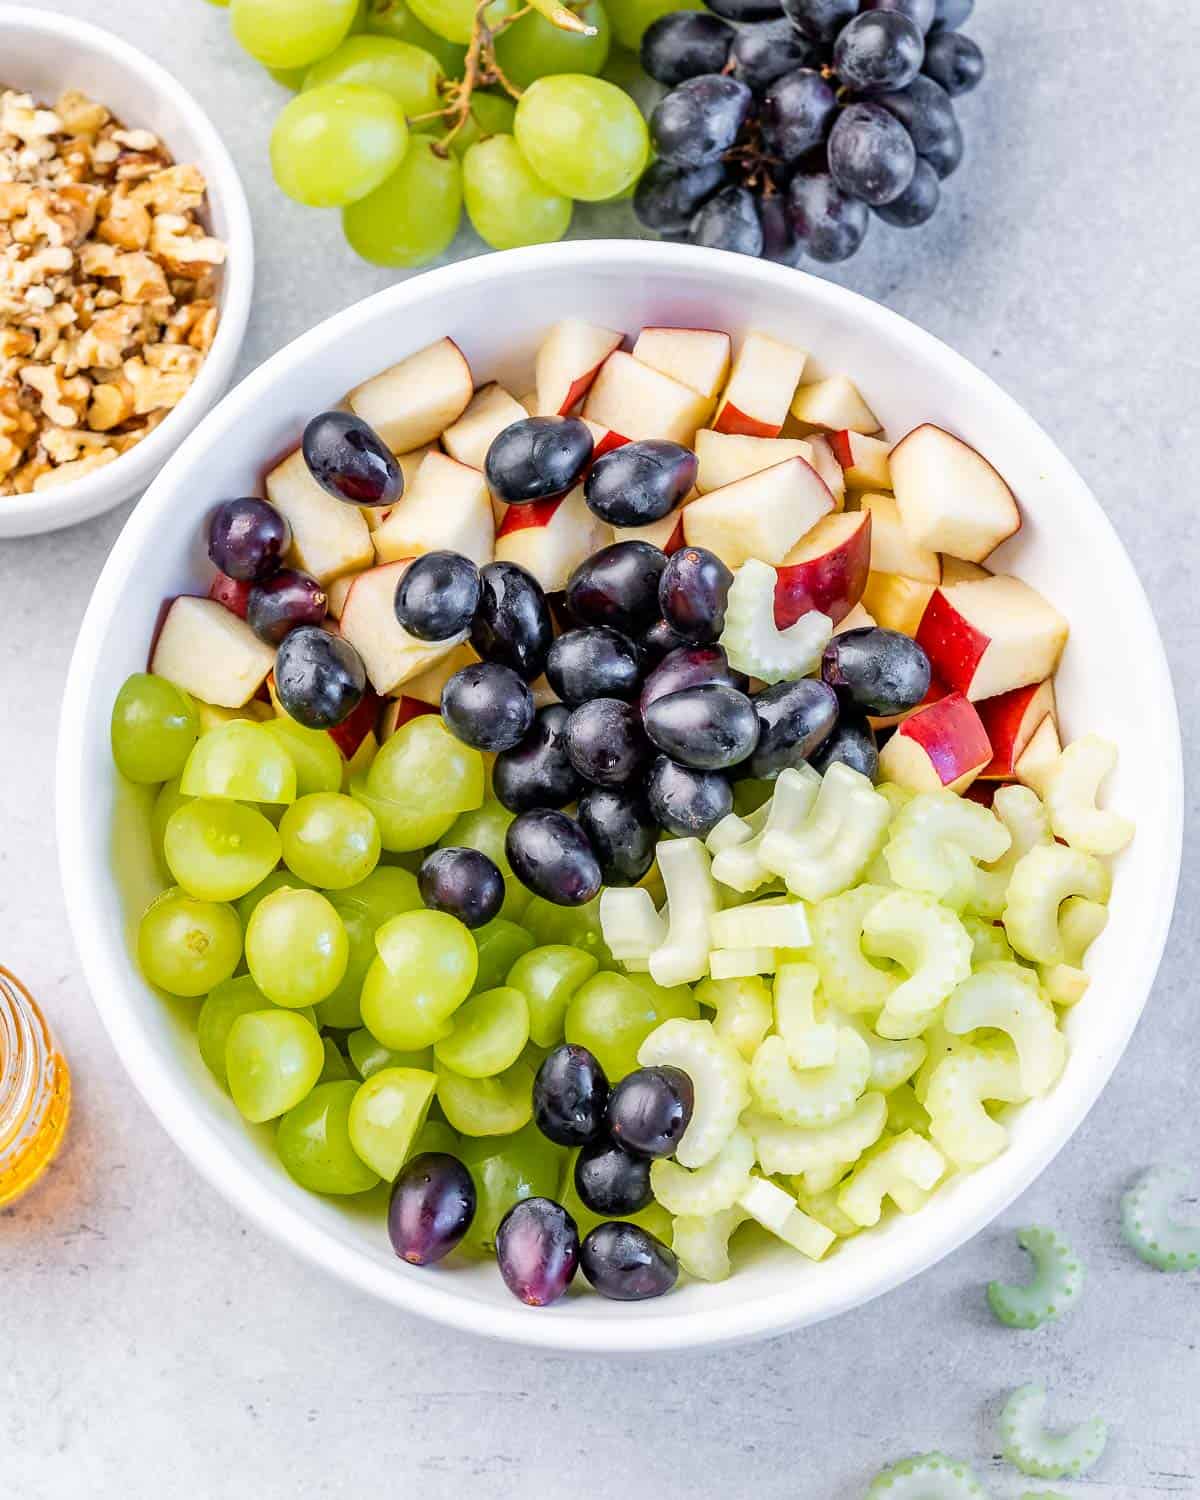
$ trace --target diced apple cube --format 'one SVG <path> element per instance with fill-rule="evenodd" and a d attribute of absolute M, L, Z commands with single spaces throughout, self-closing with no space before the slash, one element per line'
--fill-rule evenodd
<path fill-rule="evenodd" d="M 756 331 L 747 335 L 735 360 L 713 424 L 717 431 L 769 438 L 777 437 L 787 417 L 789 406 L 807 360 L 807 352 Z"/>
<path fill-rule="evenodd" d="M 830 434 L 829 441 L 843 471 L 847 485 L 862 489 L 890 490 L 892 486 L 889 459 L 891 445 L 886 441 L 846 429 Z"/>
<path fill-rule="evenodd" d="M 658 547 L 669 555 L 685 545 L 683 523 L 684 509 L 678 508 L 661 520 L 638 527 L 613 527 L 611 539 L 615 542 L 639 540 Z"/>
<path fill-rule="evenodd" d="M 882 426 L 852 381 L 844 376 L 837 376 L 799 387 L 791 403 L 791 413 L 799 421 L 834 433 L 848 431 L 865 435 L 877 433 Z"/>
<path fill-rule="evenodd" d="M 346 574 L 331 583 L 327 589 L 327 604 L 329 616 L 336 620 L 340 618 L 350 589 L 354 581 L 360 574 Z"/>
<path fill-rule="evenodd" d="M 1032 587 L 1009 575 L 995 575 L 982 580 L 951 585 L 935 590 L 916 636 L 929 658 L 934 674 L 948 686 L 965 693 L 973 702 L 1049 678 L 1056 668 L 1068 635 L 1068 622 Z"/>
<path fill-rule="evenodd" d="M 828 616 L 836 625 L 857 608 L 868 580 L 872 550 L 873 519 L 867 511 L 827 514 L 805 535 L 778 565 L 775 598 L 775 625 L 783 631 L 813 609 Z"/>
<path fill-rule="evenodd" d="M 902 524 L 897 504 L 893 496 L 881 494 L 863 494 L 860 503 L 861 509 L 872 515 L 871 550 L 871 571 L 896 574 L 936 585 L 941 582 L 941 563 L 938 554 L 921 547 L 912 541 Z"/>
<path fill-rule="evenodd" d="M 494 543 L 494 521 L 490 494 L 482 472 L 432 450 L 422 463 L 410 488 L 392 508 L 387 520 L 374 534 L 374 551 L 379 562 L 390 562 L 442 549 L 456 551 L 482 565 L 492 560 Z"/>
<path fill-rule="evenodd" d="M 907 578 L 902 575 L 871 572 L 868 578 L 861 602 L 881 626 L 915 638 L 935 587 L 932 583 Z"/>
<path fill-rule="evenodd" d="M 611 528 L 592 513 L 585 503 L 583 486 L 578 486 L 565 497 L 510 506 L 496 538 L 495 559 L 518 563 L 532 573 L 546 592 L 562 591 L 575 568 L 594 552 L 611 542 Z"/>
<path fill-rule="evenodd" d="M 1047 777 L 1057 764 L 1061 755 L 1062 747 L 1056 721 L 1053 715 L 1047 715 L 1035 731 L 1024 751 L 1015 764 L 1016 779 L 1033 790 L 1040 796 L 1044 795 Z"/>
<path fill-rule="evenodd" d="M 567 319 L 551 327 L 539 350 L 535 364 L 536 404 L 533 414 L 560 415 L 568 413 L 586 395 L 604 362 L 623 343 L 624 335 L 617 331 L 591 324 L 579 319 Z"/>
<path fill-rule="evenodd" d="M 834 628 L 835 635 L 856 629 L 873 627 L 878 623 L 860 601 Z"/>
<path fill-rule="evenodd" d="M 628 440 L 601 424 L 587 419 L 583 419 L 592 435 L 594 444 L 592 456 L 594 460 L 618 447 L 623 446 Z"/>
<path fill-rule="evenodd" d="M 442 642 L 433 643 L 422 641 L 408 634 L 397 621 L 394 606 L 396 589 L 411 559 L 377 566 L 359 575 L 350 591 L 343 610 L 340 626 L 342 636 L 360 652 L 374 691 L 381 696 L 389 695 L 403 683 L 427 670 L 462 642 L 466 632 Z"/>
<path fill-rule="evenodd" d="M 458 670 L 479 660 L 478 656 L 469 643 L 463 642 L 441 658 L 427 670 L 407 680 L 404 685 L 404 695 L 440 707 L 442 692 L 446 683 Z"/>
<path fill-rule="evenodd" d="M 275 649 L 261 641 L 244 621 L 215 599 L 180 596 L 171 602 L 162 621 L 150 662 L 150 672 L 169 680 L 206 704 L 229 709 L 239 709 L 253 698 L 274 666 Z"/>
<path fill-rule="evenodd" d="M 893 715 L 885 716 L 868 715 L 868 721 L 876 731 L 892 727 L 904 722 L 915 713 L 947 696 L 947 689 L 934 678 L 920 703 L 909 709 Z"/>
<path fill-rule="evenodd" d="M 942 571 L 941 582 L 945 586 L 961 582 L 978 581 L 992 576 L 989 570 L 978 564 L 954 557 L 948 554 L 940 554 Z"/>
<path fill-rule="evenodd" d="M 442 433 L 442 445 L 448 455 L 460 463 L 482 471 L 488 450 L 496 436 L 513 423 L 527 419 L 527 412 L 510 393 L 496 382 L 480 387 L 461 416 Z"/>
<path fill-rule="evenodd" d="M 713 403 L 687 386 L 641 363 L 625 352 L 617 350 L 606 360 L 588 394 L 583 411 L 584 418 L 601 424 L 629 441 L 662 438 L 691 447 L 697 430 L 711 413 Z"/>
<path fill-rule="evenodd" d="M 219 570 L 210 585 L 208 597 L 215 600 L 240 618 L 245 620 L 248 607 L 248 599 L 252 584 L 246 581 L 233 579 Z"/>
<path fill-rule="evenodd" d="M 366 741 L 374 736 L 380 716 L 380 697 L 369 689 L 350 715 L 339 724 L 330 728 L 327 732 L 347 763 L 352 763 Z"/>
<path fill-rule="evenodd" d="M 994 468 L 973 448 L 940 427 L 925 423 L 904 437 L 894 448 L 890 459 L 894 489 L 905 528 L 918 545 L 978 563 L 1021 527 L 1020 513 L 1010 488 Z"/>
<path fill-rule="evenodd" d="M 812 446 L 805 439 L 765 438 L 701 428 L 695 436 L 695 450 L 698 462 L 697 488 L 702 495 L 795 457 L 803 458 L 811 464 L 813 460 Z"/>
<path fill-rule="evenodd" d="M 636 359 L 690 387 L 706 398 L 715 398 L 724 384 L 730 368 L 731 342 L 728 334 L 713 330 L 688 328 L 646 327 L 640 333 L 632 351 Z"/>
<path fill-rule="evenodd" d="M 825 435 L 817 433 L 810 433 L 805 440 L 809 444 L 811 451 L 810 461 L 830 489 L 835 501 L 835 510 L 840 511 L 844 509 L 846 494 L 846 481 L 845 474 L 834 453 L 830 439 Z"/>
<path fill-rule="evenodd" d="M 975 707 L 961 693 L 953 692 L 908 717 L 895 731 L 880 753 L 880 778 L 918 792 L 946 789 L 958 793 L 963 793 L 991 758 L 991 747 Z"/>
<path fill-rule="evenodd" d="M 993 759 L 981 773 L 981 779 L 1006 781 L 1015 778 L 1017 764 L 1044 719 L 1055 716 L 1055 697 L 1052 680 L 1046 680 L 1039 683 L 1029 684 L 992 698 L 978 701 L 977 708 L 993 749 Z"/>
<path fill-rule="evenodd" d="M 438 712 L 437 707 L 419 698 L 405 694 L 387 701 L 381 718 L 379 734 L 381 743 L 388 739 L 413 718 Z"/>
<path fill-rule="evenodd" d="M 420 350 L 352 390 L 348 399 L 352 410 L 373 428 L 395 453 L 402 453 L 432 442 L 463 413 L 471 399 L 475 387 L 470 368 L 457 343 L 446 337 Z"/>
<path fill-rule="evenodd" d="M 311 574 L 325 585 L 343 574 L 362 570 L 374 561 L 374 551 L 370 531 L 360 509 L 333 497 L 318 485 L 308 469 L 301 450 L 296 450 L 267 475 L 266 486 L 268 499 L 288 520 L 292 533 L 290 559 L 296 567 Z"/>
<path fill-rule="evenodd" d="M 798 456 L 702 496 L 684 509 L 684 535 L 689 546 L 705 547 L 721 558 L 732 569 L 753 557 L 777 565 L 811 528 L 834 507 L 828 488 L 810 464 Z"/>

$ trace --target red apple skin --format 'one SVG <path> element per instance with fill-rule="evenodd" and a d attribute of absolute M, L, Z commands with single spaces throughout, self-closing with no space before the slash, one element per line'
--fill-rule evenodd
<path fill-rule="evenodd" d="M 381 700 L 368 688 L 359 704 L 345 720 L 327 731 L 346 761 L 351 759 L 369 733 L 374 731 L 378 722 Z"/>
<path fill-rule="evenodd" d="M 863 511 L 864 524 L 829 552 L 819 557 L 797 564 L 778 567 L 775 595 L 775 623 L 778 630 L 786 629 L 809 611 L 815 609 L 829 616 L 835 626 L 860 602 L 868 581 L 871 550 L 871 515 Z"/>
<path fill-rule="evenodd" d="M 603 455 L 621 446 L 627 444 L 630 440 L 622 435 L 610 429 L 594 448 L 592 457 L 593 461 Z"/>
<path fill-rule="evenodd" d="M 1042 720 L 1052 710 L 1053 700 L 1046 692 L 1047 683 L 1035 683 L 977 702 L 976 707 L 993 748 L 993 759 L 980 773 L 981 780 L 1002 781 L 1015 779 L 1016 764 Z"/>
<path fill-rule="evenodd" d="M 990 809 L 993 804 L 996 792 L 999 788 L 999 782 L 983 780 L 981 772 L 981 778 L 972 783 L 970 787 L 963 793 L 964 797 Z"/>
<path fill-rule="evenodd" d="M 941 590 L 937 589 L 930 598 L 916 635 L 917 643 L 927 652 L 933 673 L 951 689 L 967 693 L 990 639 L 968 623 L 954 608 Z"/>
<path fill-rule="evenodd" d="M 245 581 L 236 580 L 219 571 L 211 583 L 208 597 L 220 603 L 244 621 L 247 615 L 248 597 L 253 584 Z"/>
<path fill-rule="evenodd" d="M 685 544 L 682 511 L 678 518 L 674 529 L 663 548 L 664 553 L 668 556 L 681 549 Z"/>
<path fill-rule="evenodd" d="M 962 693 L 955 691 L 909 717 L 896 733 L 912 739 L 923 749 L 943 785 L 948 786 L 991 759 L 991 746 L 978 713 Z"/>
<path fill-rule="evenodd" d="M 827 434 L 828 440 L 839 463 L 844 470 L 853 466 L 853 459 L 849 432 L 844 429 Z"/>
<path fill-rule="evenodd" d="M 949 690 L 934 677 L 921 702 L 911 709 L 893 716 L 868 716 L 871 727 L 877 731 L 903 723 L 914 714 L 946 697 Z"/>
<path fill-rule="evenodd" d="M 565 496 L 509 506 L 496 534 L 498 538 L 525 529 L 543 527 L 549 524 Z"/>
<path fill-rule="evenodd" d="M 725 433 L 770 438 L 777 437 L 782 429 L 782 424 L 765 423 L 748 415 L 731 403 L 726 403 L 714 423 L 714 430 Z"/>
<path fill-rule="evenodd" d="M 602 359 L 589 371 L 575 379 L 570 386 L 558 410 L 558 415 L 564 415 L 570 411 L 574 405 L 584 397 L 593 383 L 604 361 Z"/>

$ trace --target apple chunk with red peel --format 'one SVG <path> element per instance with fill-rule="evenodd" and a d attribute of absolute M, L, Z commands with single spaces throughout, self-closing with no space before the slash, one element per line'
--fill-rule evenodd
<path fill-rule="evenodd" d="M 343 574 L 363 570 L 375 560 L 371 532 L 359 508 L 335 498 L 319 486 L 308 469 L 301 450 L 295 450 L 266 476 L 267 499 L 286 517 L 293 536 L 288 559 L 294 566 L 312 575 L 324 586 Z"/>
<path fill-rule="evenodd" d="M 868 721 L 874 730 L 879 731 L 902 723 L 915 713 L 945 697 L 948 690 L 934 678 L 920 703 L 912 708 L 890 716 L 882 716 L 868 715 Z"/>
<path fill-rule="evenodd" d="M 582 485 L 578 486 L 565 497 L 510 506 L 496 537 L 495 560 L 517 563 L 531 573 L 547 593 L 562 591 L 575 568 L 611 540 L 611 529 L 587 508 Z"/>
<path fill-rule="evenodd" d="M 981 773 L 981 779 L 1006 781 L 1015 778 L 1017 764 L 1042 721 L 1055 714 L 1055 698 L 1052 680 L 1040 681 L 979 702 L 977 708 L 993 748 L 993 759 Z"/>
<path fill-rule="evenodd" d="M 240 708 L 254 697 L 274 666 L 275 648 L 262 642 L 242 619 L 215 599 L 180 595 L 169 604 L 158 631 L 149 666 L 150 673 L 166 678 L 204 703 L 224 708 Z"/>
<path fill-rule="evenodd" d="M 353 412 L 374 428 L 383 441 L 397 454 L 431 443 L 464 412 L 474 393 L 474 382 L 467 360 L 452 339 L 444 338 L 420 350 L 350 391 L 348 401 Z"/>
<path fill-rule="evenodd" d="M 760 333 L 750 333 L 746 337 L 735 360 L 713 424 L 716 431 L 768 438 L 778 437 L 787 416 L 789 405 L 807 361 L 807 352 Z"/>
<path fill-rule="evenodd" d="M 989 570 L 978 564 L 954 557 L 948 554 L 941 554 L 940 558 L 942 570 L 941 583 L 945 586 L 961 582 L 978 581 L 992 576 Z"/>
<path fill-rule="evenodd" d="M 380 726 L 380 743 L 384 742 L 406 723 L 419 716 L 439 713 L 437 707 L 418 698 L 404 694 L 399 697 L 388 700 L 383 713 Z"/>
<path fill-rule="evenodd" d="M 892 486 L 889 459 L 891 446 L 888 442 L 847 429 L 830 433 L 829 442 L 844 474 L 846 483 L 858 489 L 891 490 Z"/>
<path fill-rule="evenodd" d="M 221 604 L 241 619 L 246 619 L 249 593 L 253 586 L 250 582 L 234 579 L 219 571 L 210 585 L 208 597 Z"/>
<path fill-rule="evenodd" d="M 858 605 L 869 577 L 873 524 L 872 515 L 865 512 L 827 514 L 796 544 L 778 566 L 775 594 L 775 625 L 783 631 L 812 609 L 827 615 L 837 627 Z"/>
<path fill-rule="evenodd" d="M 1047 715 L 1035 731 L 1027 746 L 1015 764 L 1016 780 L 1034 790 L 1039 796 L 1043 796 L 1047 777 L 1061 756 L 1062 747 L 1056 721 L 1053 715 Z"/>
<path fill-rule="evenodd" d="M 804 439 L 766 438 L 701 429 L 696 434 L 694 447 L 698 463 L 696 487 L 702 495 L 795 457 L 813 462 L 812 446 Z"/>
<path fill-rule="evenodd" d="M 645 327 L 634 344 L 633 357 L 664 374 L 687 385 L 706 398 L 715 398 L 724 384 L 730 368 L 731 342 L 729 335 L 716 330 L 666 327 Z"/>
<path fill-rule="evenodd" d="M 617 350 L 606 360 L 588 394 L 583 410 L 583 419 L 600 424 L 629 441 L 665 439 L 691 447 L 697 430 L 711 413 L 713 402 L 689 387 L 643 364 L 625 352 Z"/>
<path fill-rule="evenodd" d="M 659 521 L 638 527 L 612 527 L 612 541 L 617 542 L 636 540 L 645 541 L 671 555 L 685 545 L 683 525 L 683 509 L 677 509 Z"/>
<path fill-rule="evenodd" d="M 605 361 L 623 343 L 623 333 L 576 319 L 568 319 L 553 325 L 541 344 L 535 361 L 535 415 L 562 415 L 568 413 L 587 393 Z"/>
<path fill-rule="evenodd" d="M 587 419 L 583 419 L 592 435 L 594 444 L 592 457 L 593 461 L 607 453 L 625 444 L 629 440 L 599 423 Z"/>
<path fill-rule="evenodd" d="M 941 582 L 941 562 L 938 554 L 914 544 L 903 527 L 897 505 L 892 495 L 864 494 L 861 498 L 861 510 L 872 515 L 871 552 L 871 571 L 897 575 L 936 585 Z"/>
<path fill-rule="evenodd" d="M 844 376 L 837 376 L 799 387 L 795 392 L 790 407 L 791 414 L 797 421 L 835 433 L 849 432 L 870 435 L 880 431 L 881 424 L 852 381 Z"/>
<path fill-rule="evenodd" d="M 905 528 L 916 544 L 976 563 L 981 562 L 1002 542 L 1021 527 L 1020 511 L 1008 485 L 984 457 L 956 436 L 930 423 L 915 429 L 895 445 L 890 458 L 893 486 Z"/>
<path fill-rule="evenodd" d="M 441 434 L 442 445 L 448 455 L 460 463 L 482 471 L 488 450 L 496 436 L 507 427 L 526 418 L 527 412 L 510 393 L 497 383 L 491 383 L 478 390 L 461 416 Z"/>
<path fill-rule="evenodd" d="M 357 706 L 345 720 L 325 731 L 338 749 L 345 761 L 351 762 L 369 738 L 373 738 L 380 716 L 382 701 L 378 695 L 368 688 Z M 273 671 L 266 680 L 268 695 L 276 716 L 280 718 L 290 717 L 279 698 Z"/>
<path fill-rule="evenodd" d="M 934 591 L 915 637 L 928 656 L 934 675 L 951 687 L 965 693 L 972 701 L 991 698 L 1028 684 L 1040 682 L 1054 674 L 1068 635 L 1068 622 L 1031 586 L 1007 574 L 946 586 Z"/>
<path fill-rule="evenodd" d="M 840 511 L 844 509 L 846 493 L 846 481 L 845 474 L 835 455 L 829 438 L 822 434 L 812 433 L 805 438 L 811 450 L 810 461 L 829 488 L 834 498 L 835 510 Z"/>
<path fill-rule="evenodd" d="M 834 508 L 832 495 L 813 467 L 798 456 L 713 491 L 688 504 L 683 513 L 684 536 L 688 545 L 704 547 L 716 554 L 729 567 L 735 569 L 751 557 L 778 566 L 797 542 Z"/>
<path fill-rule="evenodd" d="M 854 606 L 851 610 L 834 628 L 834 635 L 841 634 L 853 629 L 868 628 L 874 627 L 878 623 L 861 602 Z"/>
<path fill-rule="evenodd" d="M 880 778 L 917 792 L 947 790 L 963 793 L 992 757 L 991 746 L 975 707 L 962 693 L 952 692 L 928 706 L 918 709 L 899 726 L 880 752 Z"/>
<path fill-rule="evenodd" d="M 386 522 L 374 532 L 374 551 L 379 562 L 391 562 L 442 549 L 459 552 L 481 566 L 492 559 L 494 543 L 494 520 L 490 494 L 482 472 L 432 450 L 421 464 L 410 490 L 393 506 Z"/>
<path fill-rule="evenodd" d="M 442 642 L 425 642 L 410 635 L 400 625 L 395 616 L 395 590 L 412 559 L 383 564 L 360 574 L 349 591 L 340 622 L 340 633 L 362 656 L 371 684 L 377 694 L 385 697 L 406 681 L 425 671 L 464 640 L 465 632 Z"/>
<path fill-rule="evenodd" d="M 424 672 L 406 680 L 404 687 L 404 696 L 411 697 L 436 707 L 440 705 L 442 692 L 447 681 L 459 670 L 481 660 L 468 642 L 463 642 L 443 656 Z"/>
<path fill-rule="evenodd" d="M 935 589 L 931 582 L 911 579 L 899 574 L 871 572 L 868 578 L 862 602 L 881 627 L 897 631 L 911 637 L 916 636 Z"/>

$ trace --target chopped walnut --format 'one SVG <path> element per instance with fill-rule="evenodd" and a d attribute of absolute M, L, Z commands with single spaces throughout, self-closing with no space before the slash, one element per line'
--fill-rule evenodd
<path fill-rule="evenodd" d="M 114 461 L 119 455 L 115 448 L 108 447 L 76 460 L 59 465 L 55 468 L 43 472 L 33 481 L 32 488 L 36 493 L 77 480 Z"/>

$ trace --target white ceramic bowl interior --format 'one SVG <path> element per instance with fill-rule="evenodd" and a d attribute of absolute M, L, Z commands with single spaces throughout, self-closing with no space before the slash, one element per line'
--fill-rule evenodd
<path fill-rule="evenodd" d="M 208 116 L 170 73 L 128 43 L 95 26 L 47 10 L 0 4 L 0 79 L 6 87 L 21 88 L 49 105 L 67 88 L 78 88 L 106 106 L 129 127 L 150 128 L 165 142 L 177 162 L 198 164 L 208 183 L 208 222 L 211 232 L 226 243 L 228 253 L 220 284 L 220 319 L 217 334 L 198 375 L 181 402 L 145 440 L 107 466 L 69 484 L 26 495 L 0 497 L 0 537 L 12 537 L 54 530 L 93 517 L 141 493 L 178 444 L 227 389 L 247 327 L 254 270 L 252 230 L 247 202 L 234 163 Z"/>
<path fill-rule="evenodd" d="M 1140 584 L 1100 506 L 1046 435 L 989 379 L 936 340 L 895 314 L 827 282 L 732 254 L 639 242 L 583 242 L 493 255 L 430 273 L 351 307 L 288 346 L 242 383 L 185 442 L 134 513 L 109 558 L 83 623 L 64 697 L 58 772 L 59 854 L 75 937 L 96 1003 L 130 1075 L 170 1133 L 214 1184 L 261 1225 L 341 1278 L 395 1305 L 476 1333 L 571 1350 L 634 1351 L 738 1341 L 816 1321 L 861 1303 L 914 1275 L 975 1234 L 1042 1170 L 1077 1127 L 1112 1072 L 1148 996 L 1172 911 L 1181 836 L 1181 766 L 1175 704 L 1161 643 Z M 1015 1112 L 1010 1150 L 986 1169 L 953 1180 L 919 1213 L 848 1241 L 823 1265 L 765 1244 L 722 1285 L 685 1284 L 660 1300 L 630 1307 L 585 1293 L 543 1312 L 525 1309 L 508 1294 L 492 1265 L 436 1272 L 411 1269 L 391 1255 L 376 1197 L 363 1209 L 312 1196 L 291 1183 L 273 1155 L 270 1130 L 249 1131 L 199 1059 L 185 1003 L 165 1003 L 142 982 L 130 954 L 140 903 L 159 886 L 146 846 L 146 797 L 120 790 L 109 756 L 108 727 L 113 696 L 128 673 L 141 670 L 161 598 L 205 585 L 202 519 L 217 498 L 256 490 L 267 462 L 296 445 L 306 419 L 383 366 L 447 333 L 460 342 L 478 379 L 527 377 L 531 354 L 547 325 L 570 314 L 632 331 L 649 322 L 771 332 L 812 351 L 811 374 L 849 372 L 894 437 L 927 419 L 942 424 L 978 447 L 1010 481 L 1024 509 L 1024 529 L 995 559 L 1046 593 L 1072 622 L 1072 636 L 1058 681 L 1062 721 L 1069 735 L 1097 729 L 1120 744 L 1110 801 L 1138 819 L 1137 838 L 1119 862 L 1108 929 L 1092 951 L 1092 991 L 1066 1021 L 1071 1060 L 1052 1095 Z"/>

